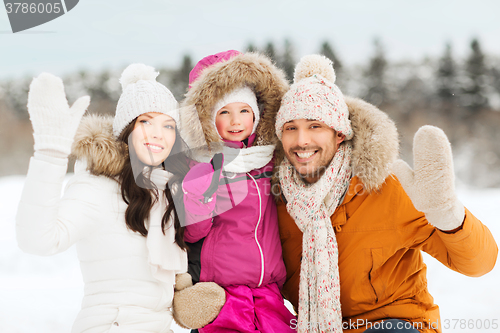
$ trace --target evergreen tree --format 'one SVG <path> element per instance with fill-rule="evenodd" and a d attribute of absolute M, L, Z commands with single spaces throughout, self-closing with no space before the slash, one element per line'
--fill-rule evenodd
<path fill-rule="evenodd" d="M 340 60 L 336 55 L 332 47 L 328 41 L 326 41 L 322 43 L 320 53 L 331 60 L 332 60 L 334 69 L 336 74 L 336 84 L 342 91 L 345 85 L 344 79 L 344 74 L 342 62 Z"/>
<path fill-rule="evenodd" d="M 256 46 L 251 42 L 250 42 L 247 47 L 246 50 L 248 52 L 258 52 L 258 50 Z"/>
<path fill-rule="evenodd" d="M 369 66 L 364 75 L 364 79 L 366 86 L 364 99 L 373 104 L 378 106 L 388 101 L 388 91 L 385 79 L 387 67 L 387 62 L 382 44 L 377 37 L 374 41 L 375 54 L 370 60 Z"/>
<path fill-rule="evenodd" d="M 116 104 L 119 94 L 115 94 L 110 87 L 110 82 L 116 82 L 116 75 L 112 75 L 110 70 L 106 69 L 103 71 L 98 73 L 94 73 L 82 71 L 79 74 L 83 82 L 83 88 L 90 96 L 92 102 L 89 107 L 89 113 L 108 114 L 114 114 L 116 110 Z M 121 94 L 121 86 L 119 90 Z"/>
<path fill-rule="evenodd" d="M 456 64 L 453 58 L 452 53 L 452 48 L 450 43 L 447 43 L 445 49 L 444 55 L 440 58 L 436 75 L 437 77 L 437 94 L 440 100 L 446 103 L 452 103 L 456 99 L 457 79 L 457 71 Z"/>
<path fill-rule="evenodd" d="M 491 71 L 492 81 L 492 83 L 493 87 L 498 94 L 500 94 L 500 64 L 496 66 L 498 67 L 493 67 Z"/>
<path fill-rule="evenodd" d="M 269 42 L 266 46 L 264 52 L 264 53 L 276 63 L 278 63 L 278 59 L 279 60 L 277 56 L 276 50 L 273 43 L 271 42 Z"/>
<path fill-rule="evenodd" d="M 489 77 L 491 84 L 492 92 L 494 95 L 489 101 L 489 106 L 497 111 L 500 111 L 500 58 L 497 58 L 491 65 L 491 67 L 489 71 Z"/>
<path fill-rule="evenodd" d="M 29 86 L 32 78 L 25 77 L 21 79 L 7 81 L 4 86 L 3 91 L 3 95 L 5 99 L 5 103 L 9 109 L 13 110 L 15 115 L 18 119 L 22 119 L 26 120 L 29 119 L 29 115 L 27 111 L 27 105 L 26 107 L 28 96 Z"/>
<path fill-rule="evenodd" d="M 284 54 L 283 54 L 281 66 L 285 72 L 288 80 L 291 82 L 293 81 L 295 63 L 294 58 L 294 52 L 292 44 L 290 40 L 286 39 L 285 42 Z"/>
<path fill-rule="evenodd" d="M 184 55 L 181 67 L 177 70 L 172 73 L 170 89 L 173 94 L 177 100 L 183 99 L 185 93 L 187 92 L 189 84 L 189 76 L 190 72 L 194 66 L 190 55 Z"/>
<path fill-rule="evenodd" d="M 467 79 L 463 86 L 463 94 L 462 100 L 464 105 L 472 112 L 474 112 L 482 109 L 488 107 L 488 100 L 486 94 L 486 87 L 487 81 L 486 74 L 487 72 L 485 62 L 485 57 L 481 49 L 479 41 L 477 39 L 473 39 L 471 43 L 471 53 L 466 61 L 465 68 Z"/>
<path fill-rule="evenodd" d="M 109 100 L 110 98 L 108 91 L 107 84 L 110 79 L 110 74 L 108 70 L 105 70 L 99 74 L 91 81 L 87 83 L 86 89 L 89 93 L 93 101 L 97 100 L 101 101 L 102 100 Z"/>
<path fill-rule="evenodd" d="M 321 49 L 320 53 L 331 60 L 332 60 L 334 69 L 335 69 L 336 74 L 340 74 L 342 71 L 343 66 L 341 62 L 334 51 L 332 47 L 327 40 L 321 45 Z"/>

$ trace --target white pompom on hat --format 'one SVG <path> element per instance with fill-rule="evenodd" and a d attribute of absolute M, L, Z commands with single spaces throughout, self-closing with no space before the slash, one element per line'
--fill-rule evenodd
<path fill-rule="evenodd" d="M 342 93 L 335 83 L 336 77 L 331 60 L 321 55 L 309 55 L 302 58 L 295 68 L 294 79 L 294 83 L 283 97 L 281 106 L 277 114 L 275 126 L 277 136 L 281 141 L 283 128 L 284 124 L 290 121 L 298 119 L 308 119 L 321 121 L 336 131 L 346 136 L 347 141 L 354 137 L 349 118 L 349 112 Z"/>
<path fill-rule="evenodd" d="M 252 89 L 247 86 L 243 86 L 232 91 L 228 93 L 220 100 L 216 103 L 212 110 L 212 117 L 214 125 L 217 112 L 225 106 L 231 103 L 235 103 L 239 102 L 248 104 L 252 110 L 254 115 L 254 121 L 253 128 L 251 134 L 255 133 L 260 117 L 260 112 L 259 110 L 256 96 Z"/>
<path fill-rule="evenodd" d="M 136 118 L 142 114 L 150 112 L 155 112 L 165 114 L 173 118 L 178 125 L 179 115 L 179 108 L 178 103 L 172 93 L 163 85 L 157 82 L 156 78 L 159 74 L 153 67 L 142 64 L 130 64 L 123 72 L 120 79 L 123 91 L 118 101 L 116 112 L 113 125 L 113 133 L 117 138 L 125 128 Z"/>

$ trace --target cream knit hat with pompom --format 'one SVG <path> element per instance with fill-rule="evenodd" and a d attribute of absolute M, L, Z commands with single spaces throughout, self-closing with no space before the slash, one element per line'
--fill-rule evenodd
<path fill-rule="evenodd" d="M 281 141 L 283 127 L 286 122 L 297 119 L 308 119 L 321 121 L 336 131 L 345 135 L 348 141 L 353 137 L 353 133 L 349 118 L 349 112 L 342 93 L 335 83 L 336 77 L 331 60 L 321 55 L 309 55 L 302 58 L 296 66 L 294 76 L 294 83 L 283 97 L 281 106 L 277 114 L 275 126 L 277 136 Z"/>
<path fill-rule="evenodd" d="M 179 115 L 179 108 L 178 103 L 172 93 L 163 85 L 157 82 L 156 78 L 159 74 L 153 67 L 142 64 L 130 64 L 123 72 L 120 79 L 123 92 L 120 97 L 118 102 L 113 125 L 113 133 L 117 138 L 125 128 L 136 118 L 142 114 L 150 112 L 156 112 L 165 114 L 173 118 L 178 125 Z"/>

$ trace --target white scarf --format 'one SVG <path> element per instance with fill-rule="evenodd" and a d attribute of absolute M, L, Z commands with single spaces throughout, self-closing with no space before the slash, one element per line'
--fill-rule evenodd
<path fill-rule="evenodd" d="M 262 168 L 270 162 L 273 156 L 275 145 L 258 146 L 254 146 L 243 149 L 229 147 L 223 144 L 213 144 L 210 150 L 204 148 L 192 150 L 192 158 L 199 162 L 209 163 L 215 153 L 222 152 L 224 156 L 224 160 L 223 171 L 234 173 L 246 173 L 252 170 Z"/>
<path fill-rule="evenodd" d="M 151 173 L 151 181 L 158 187 L 158 200 L 153 206 L 150 212 L 148 233 L 147 238 L 147 245 L 149 253 L 149 262 L 153 277 L 165 283 L 169 288 L 175 284 L 175 274 L 179 273 L 183 273 L 187 271 L 187 256 L 186 251 L 182 250 L 175 242 L 175 231 L 173 217 L 173 211 L 167 224 L 164 235 L 161 226 L 162 218 L 166 211 L 167 203 L 164 193 L 168 180 L 172 175 L 166 171 L 161 169 L 154 169 Z"/>
<path fill-rule="evenodd" d="M 339 147 L 332 161 L 323 175 L 316 183 L 307 184 L 302 180 L 286 157 L 279 168 L 279 174 L 282 191 L 287 201 L 287 210 L 303 234 L 301 268 L 300 275 L 298 321 L 298 332 L 342 332 L 342 318 L 340 300 L 340 285 L 338 267 L 338 248 L 335 233 L 330 219 L 347 189 L 352 172 L 351 163 L 352 147 L 350 142 L 344 142 Z"/>

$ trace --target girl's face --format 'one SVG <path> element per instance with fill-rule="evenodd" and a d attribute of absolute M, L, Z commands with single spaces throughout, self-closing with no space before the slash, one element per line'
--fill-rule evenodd
<path fill-rule="evenodd" d="M 143 163 L 150 166 L 158 166 L 168 157 L 174 144 L 176 138 L 175 123 L 174 119 L 167 115 L 161 113 L 149 112 L 141 115 L 136 119 L 133 130 L 131 134 L 131 142 L 138 159 Z"/>
<path fill-rule="evenodd" d="M 235 102 L 226 105 L 219 110 L 217 112 L 215 119 L 215 125 L 220 136 L 224 139 L 231 141 L 243 141 L 251 135 L 254 122 L 254 115 L 252 109 L 247 103 Z"/>

